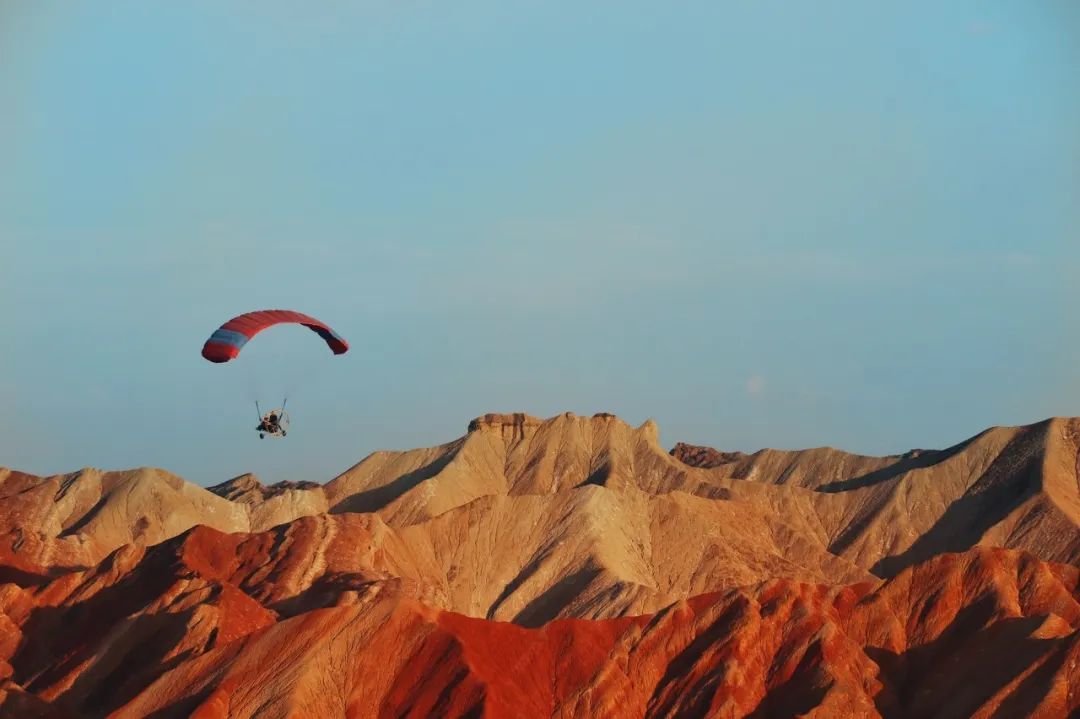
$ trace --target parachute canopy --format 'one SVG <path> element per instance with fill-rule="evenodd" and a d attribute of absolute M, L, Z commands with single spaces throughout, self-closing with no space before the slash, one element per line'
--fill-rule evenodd
<path fill-rule="evenodd" d="M 348 343 L 329 326 L 314 318 L 298 312 L 285 310 L 264 310 L 244 314 L 231 319 L 214 332 L 203 346 L 202 356 L 211 362 L 224 363 L 236 358 L 245 344 L 258 333 L 267 328 L 279 324 L 287 323 L 302 324 L 318 334 L 327 344 L 334 354 L 342 354 L 348 351 Z"/>

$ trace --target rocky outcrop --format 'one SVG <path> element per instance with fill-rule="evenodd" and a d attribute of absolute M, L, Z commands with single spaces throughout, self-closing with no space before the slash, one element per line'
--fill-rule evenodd
<path fill-rule="evenodd" d="M 678 442 L 670 452 L 671 455 L 680 461 L 692 467 L 709 469 L 745 459 L 746 455 L 741 452 L 722 452 L 709 447 L 699 446 Z"/>
<path fill-rule="evenodd" d="M 493 413 L 488 413 L 470 421 L 468 425 L 468 431 L 473 432 L 485 428 L 499 428 L 508 427 L 522 429 L 529 427 L 537 427 L 543 424 L 543 420 L 524 413 L 511 413 L 507 414 Z"/>
<path fill-rule="evenodd" d="M 267 486 L 262 484 L 255 475 L 249 473 L 241 475 L 225 482 L 208 488 L 210 492 L 235 502 L 242 502 L 248 504 L 257 504 L 294 490 L 315 490 L 320 488 L 320 483 L 309 481 L 283 481 Z"/>

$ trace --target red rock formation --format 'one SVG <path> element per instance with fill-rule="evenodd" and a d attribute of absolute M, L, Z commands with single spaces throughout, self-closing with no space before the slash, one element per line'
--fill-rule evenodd
<path fill-rule="evenodd" d="M 1067 716 L 1080 706 L 1078 570 L 1045 563 L 1022 552 L 986 549 L 937 557 L 884 582 L 832 587 L 782 580 L 690 598 L 653 615 L 606 620 L 560 620 L 532 629 L 440 611 L 398 594 L 363 604 L 315 609 L 279 619 L 230 584 L 206 578 L 236 564 L 206 542 L 211 536 L 191 536 L 168 553 L 146 554 L 119 582 L 97 581 L 135 558 L 123 557 L 60 590 L 37 592 L 35 608 L 19 620 L 35 642 L 49 636 L 44 622 L 59 605 L 78 616 L 101 616 L 102 628 L 72 625 L 74 639 L 15 655 L 15 680 L 39 698 L 38 707 L 84 716 L 146 717 L 337 716 L 549 717 L 774 716 L 882 717 Z M 31 702 L 30 695 L 10 684 L 10 695 Z M 200 606 L 199 622 L 188 610 Z M 126 586 L 121 596 L 109 588 Z"/>

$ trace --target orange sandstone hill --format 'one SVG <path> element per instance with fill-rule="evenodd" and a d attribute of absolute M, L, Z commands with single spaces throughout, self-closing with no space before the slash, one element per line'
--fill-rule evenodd
<path fill-rule="evenodd" d="M 46 478 L 0 468 L 0 717 L 83 717 L 686 716 L 1068 717 L 1080 704 L 1078 563 L 1080 556 L 1080 420 L 1056 419 L 1024 427 L 991 429 L 949 449 L 868 458 L 828 448 L 747 454 L 683 445 L 664 451 L 651 421 L 635 428 L 610 415 L 540 419 L 518 414 L 480 416 L 463 437 L 435 448 L 373 454 L 326 484 L 303 481 L 266 486 L 247 474 L 206 490 L 156 468 L 108 473 L 92 469 Z"/>

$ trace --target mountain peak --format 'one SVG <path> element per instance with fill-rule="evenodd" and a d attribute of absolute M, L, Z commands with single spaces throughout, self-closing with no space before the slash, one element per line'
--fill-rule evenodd
<path fill-rule="evenodd" d="M 678 442 L 670 452 L 671 456 L 690 466 L 709 469 L 744 459 L 748 456 L 742 452 L 734 452 L 720 451 L 709 447 Z"/>
<path fill-rule="evenodd" d="M 219 484 L 206 488 L 211 492 L 219 496 L 234 502 L 246 502 L 266 500 L 283 494 L 290 490 L 307 490 L 321 487 L 320 483 L 309 481 L 290 481 L 284 480 L 271 485 L 264 485 L 254 474 L 246 473 Z"/>

